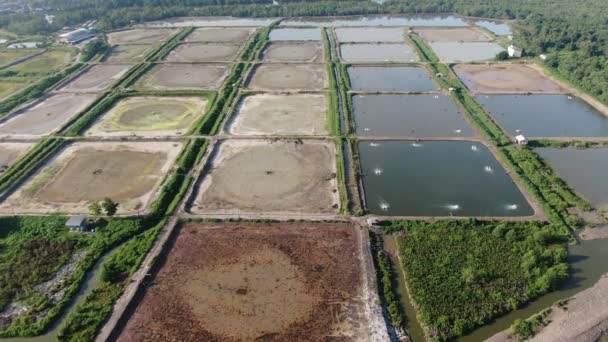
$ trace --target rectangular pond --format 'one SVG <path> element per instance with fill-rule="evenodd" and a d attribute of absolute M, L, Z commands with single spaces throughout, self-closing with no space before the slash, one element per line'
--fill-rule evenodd
<path fill-rule="evenodd" d="M 456 141 L 428 141 L 424 142 L 404 141 L 386 141 L 382 142 L 362 141 L 359 144 L 360 158 L 366 202 L 368 209 L 372 214 L 392 216 L 454 216 L 499 217 L 530 216 L 535 212 L 505 170 L 484 145 L 478 142 Z"/>
<path fill-rule="evenodd" d="M 353 108 L 356 125 L 356 131 L 358 135 L 385 137 L 410 137 L 414 138 L 431 137 L 461 137 L 472 136 L 473 132 L 471 127 L 456 105 L 452 102 L 448 96 L 441 94 L 421 94 L 417 95 L 401 94 L 382 94 L 378 95 L 353 95 Z"/>
<path fill-rule="evenodd" d="M 309 41 L 311 40 L 316 41 L 320 41 L 322 37 L 321 34 L 321 29 L 317 28 L 277 28 L 279 29 L 274 29 L 270 32 L 269 37 L 269 41 Z"/>
<path fill-rule="evenodd" d="M 392 42 L 396 43 L 403 42 L 405 38 L 405 28 L 395 28 L 391 27 L 379 28 L 368 27 L 364 28 L 359 28 L 347 27 L 345 28 L 336 28 L 335 32 L 338 42 L 342 43 L 351 42 Z"/>
<path fill-rule="evenodd" d="M 509 134 L 514 135 L 521 133 L 529 137 L 608 137 L 608 118 L 581 99 L 566 95 L 480 95 L 475 98 Z"/>
<path fill-rule="evenodd" d="M 344 26 L 468 26 L 467 22 L 461 18 L 454 16 L 394 16 L 381 15 L 377 16 L 350 16 L 340 17 L 294 18 L 281 21 L 280 26 L 333 26 L 337 27 Z"/>
<path fill-rule="evenodd" d="M 494 59 L 498 53 L 504 50 L 501 46 L 493 42 L 431 42 L 429 44 L 442 62 L 450 62 L 454 63 L 459 62 L 470 62 Z"/>
<path fill-rule="evenodd" d="M 497 35 L 510 35 L 512 34 L 512 30 L 509 24 L 502 22 L 498 21 L 480 20 L 475 22 L 475 25 L 482 27 L 492 32 Z"/>
<path fill-rule="evenodd" d="M 566 148 L 539 148 L 535 149 L 540 155 L 557 173 L 560 177 L 568 183 L 578 193 L 592 203 L 593 206 L 599 209 L 608 209 L 608 180 L 607 176 L 608 168 L 608 148 L 592 148 L 588 149 Z"/>
<path fill-rule="evenodd" d="M 419 59 L 414 49 L 407 45 L 403 44 L 368 44 L 363 43 L 359 44 L 340 44 L 340 53 L 343 60 L 347 62 L 398 62 L 405 63 L 418 61 Z"/>
<path fill-rule="evenodd" d="M 427 92 L 436 90 L 436 86 L 425 69 L 421 67 L 409 66 L 353 66 L 348 68 L 348 73 L 352 89 L 355 91 L 384 92 Z"/>

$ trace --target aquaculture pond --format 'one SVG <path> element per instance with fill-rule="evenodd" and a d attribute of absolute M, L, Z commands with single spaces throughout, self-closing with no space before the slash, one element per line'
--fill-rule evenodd
<path fill-rule="evenodd" d="M 493 42 L 431 42 L 429 44 L 442 62 L 470 62 L 494 59 L 497 54 L 504 50 L 501 46 Z"/>
<path fill-rule="evenodd" d="M 373 92 L 377 91 L 394 92 L 427 92 L 436 90 L 436 87 L 426 70 L 422 67 L 400 66 L 354 66 L 348 68 L 348 72 L 352 89 L 355 91 L 366 91 Z"/>
<path fill-rule="evenodd" d="M 279 29 L 274 29 L 270 32 L 269 37 L 269 41 L 308 41 L 312 40 L 314 41 L 321 40 L 321 30 L 318 28 L 277 28 Z"/>
<path fill-rule="evenodd" d="M 497 35 L 510 35 L 512 34 L 512 30 L 510 26 L 506 23 L 498 21 L 480 20 L 475 22 L 475 24 L 479 26 L 487 29 Z"/>
<path fill-rule="evenodd" d="M 593 206 L 599 209 L 608 209 L 608 148 L 593 148 L 587 149 L 565 148 L 561 149 L 557 148 L 538 148 L 536 150 L 540 155 L 557 173 L 560 177 L 573 187 L 575 191 L 591 202 Z"/>
<path fill-rule="evenodd" d="M 403 42 L 405 38 L 405 28 L 399 28 L 388 27 L 382 28 L 370 28 L 372 27 L 360 28 L 348 27 L 346 28 L 336 28 L 335 33 L 338 41 L 342 43 L 351 42 L 392 42 L 396 43 Z"/>
<path fill-rule="evenodd" d="M 500 217 L 529 216 L 535 213 L 514 182 L 490 152 L 482 143 L 466 141 L 360 141 L 359 146 L 361 167 L 367 208 L 372 214 L 392 216 L 457 216 Z"/>
<path fill-rule="evenodd" d="M 281 21 L 280 26 L 333 26 L 337 27 L 344 26 L 469 26 L 462 18 L 454 16 L 353 16 L 351 17 L 330 17 L 308 18 L 300 18 L 288 19 Z"/>
<path fill-rule="evenodd" d="M 507 132 L 513 135 L 521 133 L 529 137 L 608 137 L 608 117 L 604 116 L 594 108 L 579 98 L 566 95 L 480 95 L 475 98 Z"/>
<path fill-rule="evenodd" d="M 353 95 L 353 108 L 357 135 L 384 137 L 410 137 L 414 138 L 431 137 L 453 137 L 472 136 L 473 132 L 469 123 L 448 96 L 441 94 L 419 94 L 415 95 L 405 94 L 382 94 L 378 95 Z"/>
<path fill-rule="evenodd" d="M 600 240 L 582 241 L 579 244 L 568 246 L 569 255 L 568 259 L 570 266 L 570 277 L 568 281 L 556 291 L 551 292 L 534 300 L 523 307 L 497 319 L 493 322 L 474 331 L 470 334 L 460 339 L 463 342 L 473 342 L 482 341 L 510 327 L 513 322 L 517 319 L 524 319 L 549 307 L 559 300 L 566 299 L 573 296 L 577 293 L 594 285 L 600 278 L 604 274 L 608 272 L 608 240 L 604 239 Z"/>
<path fill-rule="evenodd" d="M 418 56 L 412 48 L 404 44 L 341 44 L 340 46 L 341 56 L 344 61 L 349 62 L 400 62 L 405 63 L 418 61 Z"/>

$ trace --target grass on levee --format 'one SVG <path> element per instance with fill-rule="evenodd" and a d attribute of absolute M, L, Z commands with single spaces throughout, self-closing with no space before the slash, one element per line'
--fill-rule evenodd
<path fill-rule="evenodd" d="M 568 277 L 567 253 L 564 243 L 569 238 L 553 226 L 540 222 L 508 222 L 465 220 L 448 220 L 431 223 L 419 221 L 402 221 L 386 223 L 388 232 L 402 232 L 398 239 L 399 251 L 409 290 L 417 307 L 419 317 L 425 327 L 425 333 L 431 340 L 444 341 L 461 336 L 503 314 L 519 307 L 530 300 L 554 289 Z"/>

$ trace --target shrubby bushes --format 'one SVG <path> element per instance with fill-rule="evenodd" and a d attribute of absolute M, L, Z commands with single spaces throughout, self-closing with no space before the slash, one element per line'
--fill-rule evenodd
<path fill-rule="evenodd" d="M 419 221 L 405 221 L 389 223 L 386 229 L 390 232 L 401 231 L 405 233 L 397 239 L 410 291 L 418 307 L 421 319 L 426 326 L 426 334 L 437 340 L 448 340 L 462 335 L 504 313 L 515 309 L 532 299 L 554 289 L 568 277 L 567 253 L 563 243 L 569 238 L 551 225 L 538 222 L 501 222 L 468 220 L 450 220 L 431 223 Z"/>

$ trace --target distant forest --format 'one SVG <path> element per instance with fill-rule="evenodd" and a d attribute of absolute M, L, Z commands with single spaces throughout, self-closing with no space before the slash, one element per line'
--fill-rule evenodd
<path fill-rule="evenodd" d="M 0 15 L 0 27 L 22 35 L 51 33 L 65 26 L 70 26 L 92 19 L 98 19 L 101 29 L 113 29 L 134 23 L 180 16 L 218 16 L 229 15 L 243 17 L 269 17 L 318 16 L 374 14 L 444 14 L 453 13 L 469 16 L 504 19 L 519 19 L 516 28 L 517 43 L 524 47 L 528 55 L 548 54 L 547 64 L 559 75 L 608 104 L 608 1 L 604 0 L 390 0 L 381 5 L 367 0 L 327 1 L 314 1 L 278 0 L 280 5 L 272 5 L 272 0 L 26 0 L 32 9 L 31 13 Z M 56 15 L 51 25 L 44 18 L 45 13 Z"/>

